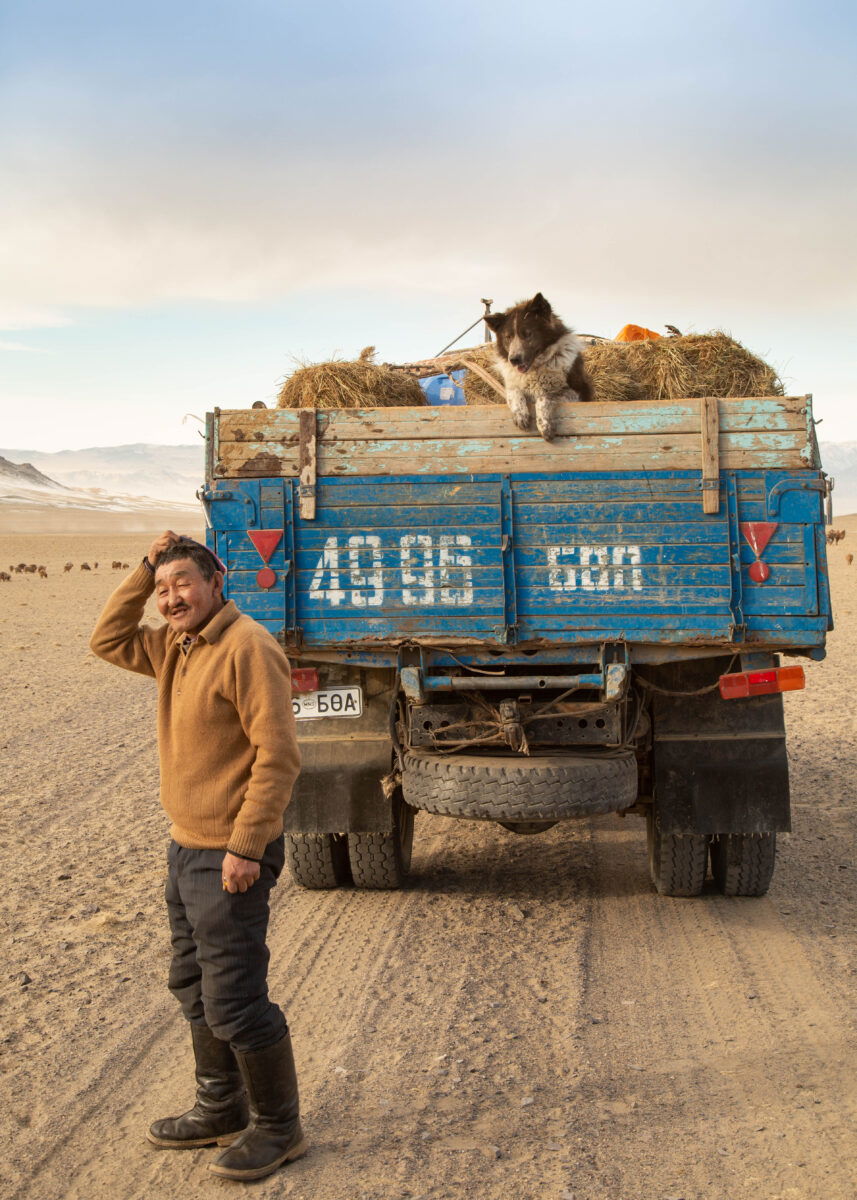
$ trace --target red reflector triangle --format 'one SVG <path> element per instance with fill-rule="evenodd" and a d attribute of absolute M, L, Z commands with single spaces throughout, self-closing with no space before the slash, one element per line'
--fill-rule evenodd
<path fill-rule="evenodd" d="M 760 556 L 764 551 L 778 527 L 778 523 L 762 522 L 745 522 L 740 524 L 741 531 L 756 555 Z"/>
<path fill-rule="evenodd" d="M 266 565 L 278 544 L 283 534 L 283 529 L 278 530 L 248 530 L 247 534 L 263 561 Z"/>

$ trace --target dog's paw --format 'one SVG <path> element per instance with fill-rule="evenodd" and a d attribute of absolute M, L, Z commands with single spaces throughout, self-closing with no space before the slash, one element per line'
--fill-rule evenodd
<path fill-rule="evenodd" d="M 556 435 L 557 426 L 556 413 L 556 406 L 554 398 L 549 396 L 540 396 L 537 400 L 535 407 L 536 422 L 538 431 L 544 440 L 551 442 Z"/>
<path fill-rule="evenodd" d="M 531 427 L 532 419 L 528 403 L 524 397 L 513 397 L 509 399 L 508 404 L 512 418 L 516 426 L 522 430 L 527 430 Z"/>
<path fill-rule="evenodd" d="M 537 423 L 538 432 L 545 441 L 549 442 L 553 441 L 556 435 L 556 427 L 553 421 L 545 420 L 539 420 Z"/>

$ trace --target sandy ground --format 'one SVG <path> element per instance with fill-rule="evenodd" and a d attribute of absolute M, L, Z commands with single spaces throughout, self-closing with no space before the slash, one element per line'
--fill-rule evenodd
<path fill-rule="evenodd" d="M 777 873 L 768 898 L 730 901 L 710 892 L 694 902 L 657 898 L 648 884 L 642 822 L 604 818 L 521 839 L 496 827 L 418 816 L 412 885 L 402 893 L 306 892 L 284 881 L 274 896 L 271 986 L 292 1024 L 311 1153 L 253 1188 L 254 1196 L 303 1200 L 515 1200 L 728 1200 L 857 1196 L 855 1021 L 857 1002 L 857 870 L 855 855 L 857 571 L 844 557 L 857 543 L 857 517 L 837 521 L 849 535 L 830 555 L 837 622 L 827 662 L 808 666 L 808 690 L 788 697 L 795 832 L 782 840 Z M 6 1149 L 0 1195 L 45 1200 L 196 1200 L 241 1187 L 207 1175 L 213 1151 L 157 1152 L 143 1138 L 151 1119 L 184 1110 L 192 1092 L 187 1033 L 164 983 L 168 954 L 161 894 L 167 837 L 157 798 L 153 683 L 95 661 L 87 647 L 93 621 L 117 578 L 103 563 L 140 559 L 150 537 L 116 527 L 112 533 L 0 535 L 0 569 L 21 560 L 46 563 L 49 580 L 18 576 L 0 587 L 0 656 L 3 699 L 0 871 L 5 954 L 0 989 L 0 1048 L 4 1086 L 0 1131 Z M 61 564 L 100 562 L 98 571 L 61 574 Z"/>

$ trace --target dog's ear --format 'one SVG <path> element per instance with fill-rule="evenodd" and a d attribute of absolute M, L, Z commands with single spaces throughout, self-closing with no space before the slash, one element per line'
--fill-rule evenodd
<path fill-rule="evenodd" d="M 506 319 L 506 314 L 504 313 L 487 314 L 484 319 L 489 328 L 496 333 L 501 329 Z"/>
<path fill-rule="evenodd" d="M 552 312 L 550 303 L 546 300 L 541 292 L 538 292 L 529 302 L 527 306 L 528 310 L 536 315 L 543 316 L 549 316 Z"/>

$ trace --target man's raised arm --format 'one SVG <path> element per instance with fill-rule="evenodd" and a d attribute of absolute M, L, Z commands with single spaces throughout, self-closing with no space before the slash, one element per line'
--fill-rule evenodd
<path fill-rule="evenodd" d="M 97 622 L 90 640 L 90 647 L 97 656 L 113 664 L 155 678 L 163 660 L 168 628 L 155 629 L 140 624 L 148 597 L 154 592 L 154 571 L 149 564 L 153 564 L 161 553 L 178 539 L 172 531 L 167 531 L 152 543 L 146 558 L 120 585 L 110 597 Z"/>

